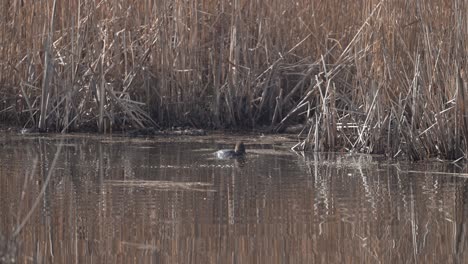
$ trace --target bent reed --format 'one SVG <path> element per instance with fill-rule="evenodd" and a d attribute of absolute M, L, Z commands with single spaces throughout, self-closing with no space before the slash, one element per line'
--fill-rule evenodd
<path fill-rule="evenodd" d="M 382 153 L 395 157 L 403 154 L 414 160 L 436 157 L 453 160 L 466 159 L 468 130 L 466 61 L 468 46 L 467 24 L 468 6 L 464 0 L 394 1 L 375 0 L 353 1 L 291 1 L 203 0 L 193 1 L 129 0 L 125 1 L 57 0 L 33 1 L 9 0 L 1 2 L 0 40 L 0 121 L 27 127 L 36 127 L 40 130 L 63 132 L 90 129 L 106 132 L 118 129 L 151 127 L 186 126 L 209 128 L 250 128 L 269 127 L 271 131 L 280 132 L 292 125 L 304 124 L 296 150 L 334 151 L 343 150 Z"/>

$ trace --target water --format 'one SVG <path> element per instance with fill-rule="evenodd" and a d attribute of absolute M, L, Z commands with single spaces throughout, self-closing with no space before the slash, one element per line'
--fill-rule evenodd
<path fill-rule="evenodd" d="M 468 185 L 464 174 L 465 168 L 439 163 L 429 163 L 414 165 L 386 161 L 381 158 L 363 155 L 326 154 L 303 156 L 288 151 L 286 139 L 253 136 L 233 137 L 216 136 L 145 139 L 91 136 L 22 136 L 11 134 L 0 134 L 0 235 L 11 237 L 39 196 L 37 207 L 18 235 L 17 261 L 24 263 L 35 261 L 47 263 L 464 263 L 468 257 L 467 251 Z M 248 155 L 245 161 L 215 159 L 212 154 L 216 149 L 230 147 L 238 138 L 245 139 Z M 60 153 L 48 181 L 48 175 L 60 144 Z M 41 188 L 48 182 L 44 194 L 40 196 Z"/>

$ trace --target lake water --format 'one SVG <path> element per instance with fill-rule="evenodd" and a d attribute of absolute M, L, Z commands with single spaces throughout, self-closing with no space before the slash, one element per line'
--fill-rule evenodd
<path fill-rule="evenodd" d="M 438 162 L 415 164 L 389 161 L 377 156 L 337 154 L 312 154 L 304 156 L 288 151 L 293 141 L 288 139 L 250 135 L 237 136 L 165 137 L 151 139 L 76 135 L 21 135 L 0 133 L 0 232 L 4 240 L 13 235 L 36 201 L 37 206 L 16 237 L 18 263 L 162 263 L 465 263 L 468 259 L 468 188 L 465 165 L 452 165 Z M 245 141 L 248 154 L 245 160 L 217 160 L 212 153 L 220 148 L 232 147 L 239 138 Z M 48 187 L 40 194 L 45 183 Z"/>

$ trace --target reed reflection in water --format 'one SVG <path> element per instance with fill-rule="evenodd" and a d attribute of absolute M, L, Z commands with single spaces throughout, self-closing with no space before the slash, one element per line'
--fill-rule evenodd
<path fill-rule="evenodd" d="M 18 262 L 25 263 L 34 260 L 43 263 L 379 263 L 461 263 L 468 258 L 466 236 L 468 209 L 468 184 L 462 173 L 466 169 L 437 163 L 413 165 L 379 162 L 374 157 L 324 154 L 303 157 L 284 151 L 275 151 L 272 145 L 247 142 L 248 157 L 245 162 L 215 159 L 211 154 L 218 146 L 210 139 L 176 143 L 172 139 L 165 142 L 96 137 L 22 137 L 3 135 L 0 140 L 0 233 L 7 239 L 25 215 L 40 192 L 59 144 L 63 140 L 61 154 L 40 205 L 18 236 Z M 443 171 L 447 174 L 428 173 L 424 171 Z"/>

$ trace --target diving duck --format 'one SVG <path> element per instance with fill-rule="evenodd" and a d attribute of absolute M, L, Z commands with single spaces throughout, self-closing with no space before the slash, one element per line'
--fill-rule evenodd
<path fill-rule="evenodd" d="M 245 147 L 243 143 L 244 142 L 237 142 L 234 150 L 220 150 L 214 153 L 219 159 L 226 159 L 239 158 L 244 157 L 246 153 L 245 151 Z"/>

